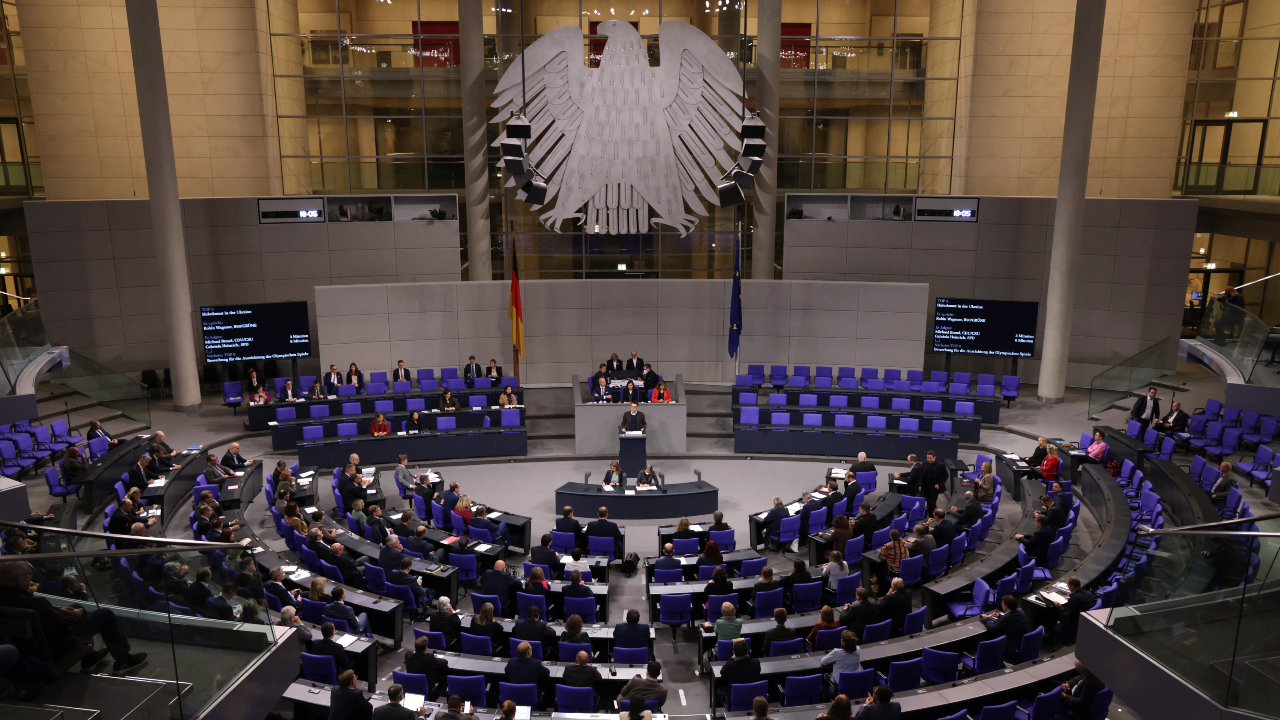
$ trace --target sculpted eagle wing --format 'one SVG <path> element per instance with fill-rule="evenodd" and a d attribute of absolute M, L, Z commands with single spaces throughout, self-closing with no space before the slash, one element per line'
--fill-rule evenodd
<path fill-rule="evenodd" d="M 729 152 L 736 152 L 738 140 L 737 130 L 742 121 L 742 81 L 737 69 L 724 51 L 700 31 L 684 22 L 668 21 L 659 25 L 659 49 L 662 63 L 658 73 L 664 92 L 661 109 L 666 118 L 675 155 L 679 164 L 686 202 L 695 209 L 699 206 L 694 188 L 711 204 L 720 204 L 714 186 L 734 162 Z"/>
<path fill-rule="evenodd" d="M 528 150 L 529 159 L 548 179 L 547 202 L 556 197 L 563 177 L 557 170 L 569 153 L 584 118 L 583 89 L 589 78 L 589 71 L 583 63 L 583 37 L 580 27 L 562 26 L 545 35 L 527 47 L 523 53 L 524 73 L 528 101 L 524 114 L 533 127 L 533 137 Z M 521 57 L 517 57 L 502 76 L 495 90 L 496 99 L 492 105 L 500 110 L 491 122 L 505 122 L 521 107 L 525 91 L 522 86 Z M 523 183 L 524 179 L 509 177 L 507 187 Z M 505 130 L 492 145 L 496 146 L 507 137 Z"/>

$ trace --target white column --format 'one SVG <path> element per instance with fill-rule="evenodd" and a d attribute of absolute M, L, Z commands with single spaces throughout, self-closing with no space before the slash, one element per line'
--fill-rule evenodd
<path fill-rule="evenodd" d="M 1074 308 L 1074 299 L 1079 258 L 1089 160 L 1106 5 L 1106 0 L 1077 0 L 1056 207 L 1046 303 L 1046 315 L 1038 384 L 1038 400 L 1047 403 L 1063 403 Z"/>
<path fill-rule="evenodd" d="M 459 16 L 461 88 L 461 100 L 463 120 L 463 144 L 465 173 L 469 279 L 475 281 L 487 281 L 492 279 L 492 270 L 489 211 L 487 117 L 485 104 L 483 7 L 475 0 L 458 0 Z"/>
<path fill-rule="evenodd" d="M 759 0 L 757 7 L 758 14 L 756 56 L 756 108 L 766 127 L 766 148 L 763 163 L 755 177 L 754 224 L 753 228 L 751 279 L 774 279 L 776 218 L 779 96 L 779 78 L 781 15 L 781 0 Z"/>
<path fill-rule="evenodd" d="M 160 285 L 160 301 L 163 305 L 165 334 L 168 346 L 174 409 L 183 412 L 199 410 L 201 403 L 193 327 L 191 293 L 176 170 L 160 29 L 156 0 L 125 0 L 136 86 L 154 241 Z"/>

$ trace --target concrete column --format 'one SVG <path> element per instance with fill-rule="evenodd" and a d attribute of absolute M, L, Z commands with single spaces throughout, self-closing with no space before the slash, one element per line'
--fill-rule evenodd
<path fill-rule="evenodd" d="M 201 401 L 193 328 L 191 292 L 181 210 L 176 175 L 175 159 L 161 37 L 156 0 L 125 0 L 136 86 L 153 232 L 164 317 L 164 328 L 168 346 L 174 409 L 183 412 L 199 410 Z"/>
<path fill-rule="evenodd" d="M 463 121 L 463 144 L 466 192 L 469 279 L 475 281 L 487 281 L 492 279 L 488 176 L 489 178 L 486 101 L 484 77 L 484 38 L 482 4 L 473 0 L 458 0 L 460 44 L 461 97 Z"/>
<path fill-rule="evenodd" d="M 754 223 L 753 231 L 751 279 L 774 279 L 774 261 L 775 251 L 779 109 L 779 77 L 781 18 L 781 0 L 758 0 L 757 7 L 758 14 L 756 56 L 756 108 L 766 127 L 766 149 L 763 163 L 755 178 Z"/>
<path fill-rule="evenodd" d="M 1046 303 L 1046 317 L 1038 384 L 1038 400 L 1047 403 L 1060 403 L 1064 401 L 1067 364 L 1074 312 L 1074 303 L 1089 161 L 1106 5 L 1106 0 L 1077 0 L 1061 159 Z"/>

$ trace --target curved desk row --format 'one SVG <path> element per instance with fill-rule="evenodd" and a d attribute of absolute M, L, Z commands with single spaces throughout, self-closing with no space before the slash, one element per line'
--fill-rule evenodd
<path fill-rule="evenodd" d="M 664 489 L 640 491 L 629 488 L 620 488 L 606 493 L 598 483 L 569 482 L 557 488 L 555 496 L 555 507 L 571 506 L 584 518 L 591 517 L 585 509 L 593 510 L 599 507 L 608 507 L 610 520 L 668 518 L 694 514 L 709 514 L 718 508 L 718 488 L 705 482 L 666 484 Z"/>
<path fill-rule="evenodd" d="M 356 415 L 343 415 L 282 421 L 271 426 L 272 446 L 274 450 L 294 450 L 298 443 L 305 441 L 304 429 L 308 427 L 320 427 L 324 438 L 336 438 L 339 424 L 355 423 L 357 436 L 370 434 L 374 413 L 364 413 Z M 440 419 L 452 419 L 456 429 L 485 428 L 497 428 L 502 426 L 502 408 L 468 408 L 450 412 L 439 412 L 427 411 L 420 414 L 421 421 L 430 429 L 439 431 Z M 393 434 L 403 432 L 403 423 L 409 419 L 410 412 L 399 411 L 384 414 Z M 522 406 L 511 410 L 518 410 L 519 426 L 525 426 L 525 412 Z"/>
<path fill-rule="evenodd" d="M 887 426 L 897 428 L 902 419 L 916 420 L 921 430 L 931 429 L 933 421 L 942 420 L 951 424 L 952 432 L 958 436 L 961 442 L 979 442 L 982 421 L 980 416 L 972 414 L 967 415 L 909 410 L 877 409 L 873 408 L 813 406 L 801 405 L 744 404 L 734 403 L 733 408 L 734 417 L 741 423 L 743 417 L 741 409 L 752 408 L 758 409 L 760 421 L 765 421 L 775 412 L 788 412 L 793 422 L 807 414 L 816 414 L 820 416 L 822 426 L 833 427 L 837 416 L 846 415 L 853 417 L 854 427 L 867 428 L 869 416 L 885 417 Z"/>
<path fill-rule="evenodd" d="M 120 480 L 120 475 L 128 470 L 128 463 L 134 463 L 150 444 L 151 435 L 130 437 L 123 439 L 97 460 L 87 464 L 86 469 L 74 478 L 74 482 L 68 482 L 68 486 L 78 486 L 87 491 L 82 494 L 82 512 L 87 515 L 93 512 L 97 506 L 115 498 L 114 483 Z"/>
<path fill-rule="evenodd" d="M 852 457 L 863 451 L 872 457 L 887 458 L 905 457 L 912 453 L 922 456 L 930 450 L 935 451 L 940 459 L 956 458 L 958 453 L 959 437 L 953 433 L 943 434 L 885 429 L 819 427 L 796 425 L 745 425 L 734 423 L 734 453 L 790 454 Z"/>
<path fill-rule="evenodd" d="M 249 430 L 267 430 L 271 423 L 279 420 L 276 410 L 293 408 L 298 418 L 310 417 L 311 407 L 321 405 L 327 407 L 330 415 L 340 415 L 343 403 L 359 402 L 361 406 L 361 412 L 375 413 L 375 402 L 380 401 L 392 401 L 394 411 L 407 411 L 408 399 L 423 399 L 423 410 L 439 409 L 439 399 L 444 391 L 411 391 L 328 397 L 321 400 L 301 400 L 293 402 L 274 402 L 263 404 L 250 404 L 247 411 Z M 463 405 L 470 396 L 485 396 L 485 406 L 496 405 L 501 388 L 476 390 L 468 389 L 454 391 L 454 396 Z M 523 390 L 514 388 L 518 402 L 523 404 Z"/>
<path fill-rule="evenodd" d="M 483 457 L 527 456 L 527 428 L 522 427 L 461 430 L 452 432 L 426 432 L 413 435 L 392 435 L 376 437 L 369 435 L 335 438 L 298 444 L 299 464 L 304 466 L 333 467 L 345 464 L 351 453 L 357 453 L 365 464 L 392 464 L 398 462 L 398 455 L 405 454 L 412 461 Z"/>
<path fill-rule="evenodd" d="M 743 549 L 726 552 L 722 552 L 723 563 L 730 572 L 740 572 L 743 561 L 760 558 L 760 554 L 753 549 Z M 697 562 L 699 555 L 679 555 L 675 558 L 679 560 L 686 580 L 693 581 L 697 579 Z M 644 568 L 646 575 L 646 582 L 653 583 L 656 558 L 644 558 Z"/>
<path fill-rule="evenodd" d="M 924 400 L 941 400 L 941 412 L 955 413 L 955 402 L 969 402 L 974 404 L 974 412 L 982 418 L 983 423 L 998 424 L 1002 400 L 1000 397 L 972 395 L 956 395 L 944 393 L 928 393 L 920 391 L 906 391 L 862 389 L 824 388 L 781 388 L 773 391 L 787 394 L 787 405 L 799 405 L 799 395 L 804 394 L 817 394 L 819 405 L 830 405 L 829 397 L 833 395 L 846 396 L 848 404 L 855 407 L 861 405 L 861 397 L 879 397 L 881 405 L 887 407 L 891 405 L 891 398 L 908 398 L 911 403 L 910 409 L 924 411 Z M 758 386 L 739 386 L 735 385 L 732 390 L 736 399 L 739 392 L 754 392 L 767 394 Z"/>

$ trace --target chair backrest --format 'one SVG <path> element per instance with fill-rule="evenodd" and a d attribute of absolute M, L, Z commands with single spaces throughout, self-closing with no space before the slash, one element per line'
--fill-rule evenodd
<path fill-rule="evenodd" d="M 314 655 L 303 652 L 301 656 L 302 671 L 305 678 L 314 682 L 320 682 L 330 685 L 336 685 L 337 681 L 336 664 L 332 655 Z"/>
<path fill-rule="evenodd" d="M 770 425 L 791 425 L 791 415 L 787 412 L 772 412 L 770 415 Z"/>
<path fill-rule="evenodd" d="M 733 712 L 751 710 L 755 697 L 768 695 L 768 682 L 763 680 L 754 683 L 744 684 L 735 684 L 730 686 L 730 698 L 728 711 Z"/>
<path fill-rule="evenodd" d="M 772 614 L 775 609 L 783 606 L 783 602 L 784 588 L 776 588 L 778 589 L 757 593 L 755 605 L 755 616 L 766 617 Z"/>
<path fill-rule="evenodd" d="M 787 676 L 784 685 L 784 706 L 796 706 L 816 704 L 821 700 L 823 675 L 821 673 L 805 676 Z"/>
<path fill-rule="evenodd" d="M 880 397 L 876 396 L 861 396 L 859 400 L 859 407 L 866 409 L 880 409 Z"/>
<path fill-rule="evenodd" d="M 1003 667 L 1003 657 L 1005 649 L 1006 637 L 1002 636 L 979 643 L 977 651 L 974 657 L 974 674 L 982 674 L 996 670 Z"/>
<path fill-rule="evenodd" d="M 1032 631 L 1027 633 L 1023 636 L 1020 648 L 1020 654 L 1018 662 L 1023 663 L 1036 659 L 1040 656 L 1044 633 L 1042 627 L 1037 627 Z"/>
<path fill-rule="evenodd" d="M 1095 695 L 1092 706 L 1087 720 L 1106 720 L 1111 702 L 1113 697 L 1113 692 L 1108 688 L 1105 687 Z"/>
<path fill-rule="evenodd" d="M 649 651 L 647 647 L 629 648 L 615 646 L 612 650 L 612 658 L 613 662 L 623 664 L 644 664 L 648 662 L 649 658 Z"/>
<path fill-rule="evenodd" d="M 936 684 L 955 681 L 958 677 L 959 661 L 959 653 L 945 652 L 926 647 L 922 654 L 922 677 L 932 684 Z"/>
<path fill-rule="evenodd" d="M 889 636 L 891 629 L 892 620 L 886 620 L 881 622 L 867 625 L 864 629 L 864 635 L 861 640 L 862 644 L 887 640 Z"/>
<path fill-rule="evenodd" d="M 890 663 L 887 683 L 894 692 L 899 692 L 919 687 L 923 665 L 923 657 L 915 659 Z"/>
<path fill-rule="evenodd" d="M 468 654 L 486 656 L 492 656 L 493 650 L 491 641 L 488 636 L 474 635 L 465 632 L 460 634 L 461 642 L 461 649 L 463 653 Z"/>

